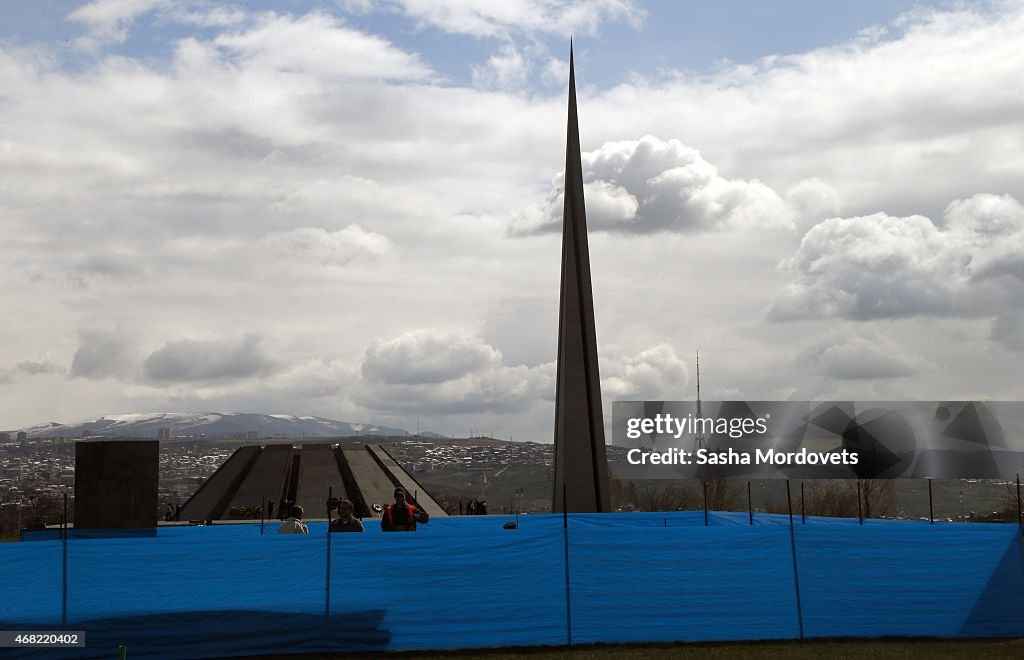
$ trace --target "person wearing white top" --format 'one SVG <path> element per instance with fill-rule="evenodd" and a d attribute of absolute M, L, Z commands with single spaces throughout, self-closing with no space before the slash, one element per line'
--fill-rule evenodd
<path fill-rule="evenodd" d="M 302 507 L 298 505 L 293 505 L 290 510 L 290 517 L 285 520 L 280 526 L 278 530 L 278 534 L 291 534 L 295 533 L 302 534 L 308 534 L 309 530 L 307 526 L 301 519 L 304 513 Z"/>

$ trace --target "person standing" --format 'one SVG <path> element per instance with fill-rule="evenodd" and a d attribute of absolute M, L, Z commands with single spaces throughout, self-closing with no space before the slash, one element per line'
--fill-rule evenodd
<path fill-rule="evenodd" d="M 407 502 L 405 489 L 397 486 L 394 491 L 395 503 L 387 506 L 381 518 L 381 528 L 383 532 L 402 531 L 415 531 L 417 522 L 424 524 L 429 523 L 429 515 L 424 511 Z"/>
<path fill-rule="evenodd" d="M 304 514 L 303 508 L 298 505 L 293 505 L 290 510 L 290 516 L 280 526 L 278 530 L 278 534 L 308 534 L 309 530 L 306 524 L 301 520 Z"/>
<path fill-rule="evenodd" d="M 354 505 L 349 499 L 341 499 L 338 505 L 339 517 L 330 523 L 329 532 L 365 532 L 361 521 L 353 516 L 354 510 Z"/>

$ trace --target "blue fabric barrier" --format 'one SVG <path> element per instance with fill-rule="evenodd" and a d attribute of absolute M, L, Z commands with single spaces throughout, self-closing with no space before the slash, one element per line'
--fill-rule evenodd
<path fill-rule="evenodd" d="M 350 534 L 332 535 L 331 614 L 342 614 L 367 608 L 385 613 L 380 623 L 390 636 L 387 649 L 420 649 L 506 645 L 562 644 L 566 642 L 563 549 L 561 536 L 543 528 L 506 530 L 492 523 L 484 534 L 471 523 L 465 533 L 456 535 L 457 525 L 444 532 L 443 546 L 428 534 L 381 534 L 364 538 Z"/>
<path fill-rule="evenodd" d="M 697 640 L 737 640 L 799 637 L 799 633 L 788 527 L 704 527 L 701 519 L 701 527 L 650 527 L 646 529 L 608 530 L 593 526 L 569 529 L 569 543 L 573 639 L 574 643 Z"/>
<path fill-rule="evenodd" d="M 873 637 L 892 636 L 963 637 L 1024 636 L 1024 573 L 1021 562 L 1021 541 L 1016 525 L 966 524 L 924 525 L 809 526 L 795 531 L 805 628 L 808 637 Z"/>
<path fill-rule="evenodd" d="M 510 515 L 438 519 L 410 534 L 383 534 L 375 521 L 366 521 L 366 534 L 326 534 L 325 522 L 312 523 L 310 535 L 277 535 L 275 521 L 260 536 L 258 524 L 158 528 L 156 536 L 129 538 L 71 537 L 67 543 L 67 622 L 63 630 L 86 630 L 87 648 L 31 651 L 0 649 L 0 657 L 107 658 L 125 643 L 131 658 L 192 658 L 336 651 L 361 651 L 610 642 L 874 636 L 992 637 L 1024 635 L 1024 564 L 1018 527 L 1010 525 L 839 520 L 813 517 L 790 528 L 788 516 L 756 514 L 752 527 L 746 514 L 711 513 L 705 528 L 703 512 L 570 515 L 568 531 L 559 515 L 521 516 L 518 529 L 502 529 Z M 58 540 L 0 544 L 0 630 L 61 630 L 63 543 Z"/>
<path fill-rule="evenodd" d="M 62 618 L 62 546 L 58 543 L 33 544 L 17 543 L 0 543 L 0 630 L 17 629 L 6 626 L 4 622 L 60 623 Z"/>

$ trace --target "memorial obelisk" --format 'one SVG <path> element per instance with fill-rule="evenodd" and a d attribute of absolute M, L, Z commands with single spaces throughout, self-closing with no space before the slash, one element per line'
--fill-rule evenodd
<path fill-rule="evenodd" d="M 553 512 L 606 512 L 610 510 L 610 501 L 599 373 L 578 125 L 572 46 L 570 46 L 569 94 L 564 191 L 563 229 L 556 390 Z"/>

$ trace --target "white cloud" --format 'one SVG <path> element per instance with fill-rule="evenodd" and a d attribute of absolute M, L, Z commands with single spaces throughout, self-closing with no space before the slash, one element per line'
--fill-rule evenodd
<path fill-rule="evenodd" d="M 87 33 L 75 40 L 76 45 L 85 49 L 96 51 L 109 44 L 119 44 L 126 42 L 130 30 L 137 19 L 152 13 L 159 21 L 204 27 L 221 27 L 239 24 L 247 19 L 247 13 L 236 7 L 217 6 L 209 0 L 95 0 L 79 7 L 67 15 L 67 20 L 84 26 Z"/>
<path fill-rule="evenodd" d="M 830 378 L 842 380 L 868 380 L 910 377 L 922 372 L 936 369 L 936 365 L 923 357 L 914 354 L 874 329 L 862 329 L 857 332 L 834 332 L 816 342 L 802 354 L 802 359 L 818 368 Z"/>
<path fill-rule="evenodd" d="M 521 52 L 513 44 L 507 43 L 496 54 L 491 56 L 483 65 L 473 66 L 473 75 L 474 85 L 502 89 L 521 87 L 526 82 L 529 69 L 529 64 Z"/>
<path fill-rule="evenodd" d="M 776 193 L 761 182 L 726 179 L 695 150 L 674 139 L 664 141 L 652 135 L 640 139 L 606 143 L 595 151 L 581 154 L 587 211 L 588 228 L 641 234 L 662 231 L 687 232 L 768 228 L 790 228 L 793 224 L 789 210 Z M 542 233 L 559 229 L 563 203 L 564 171 L 554 178 L 551 192 L 543 205 L 527 209 L 518 217 L 513 229 L 516 233 Z"/>
<path fill-rule="evenodd" d="M 808 230 L 794 256 L 783 263 L 785 268 L 798 276 L 775 299 L 770 314 L 777 320 L 838 317 L 856 320 L 918 316 L 978 315 L 992 316 L 1000 313 L 1024 278 L 1024 206 L 1011 197 L 981 194 L 949 204 L 941 229 L 924 216 L 894 217 L 881 213 L 861 217 L 828 219 Z M 1007 274 L 1017 281 L 995 291 L 983 281 Z"/>
<path fill-rule="evenodd" d="M 392 248 L 391 242 L 384 236 L 373 232 L 368 232 L 354 224 L 333 232 L 320 228 L 302 227 L 286 231 L 269 232 L 262 240 L 264 250 L 274 257 L 288 259 L 303 263 L 312 263 L 336 266 L 344 266 L 362 257 L 371 258 L 389 253 Z"/>
<path fill-rule="evenodd" d="M 362 374 L 368 381 L 397 385 L 435 384 L 458 379 L 474 372 L 495 367 L 501 363 L 501 353 L 479 340 L 436 331 L 424 330 L 413 333 L 407 333 L 388 341 L 377 341 L 366 350 L 362 365 Z"/>
<path fill-rule="evenodd" d="M 513 32 L 534 32 L 567 35 L 573 34 L 595 35 L 603 23 L 622 21 L 637 26 L 646 14 L 629 0 L 506 0 L 502 2 L 481 2 L 474 0 L 393 0 L 395 4 L 409 17 L 451 33 L 472 35 L 478 37 L 504 37 Z"/>
<path fill-rule="evenodd" d="M 503 414 L 549 406 L 555 397 L 555 362 L 549 362 L 532 367 L 506 364 L 500 352 L 479 338 L 425 329 L 389 340 L 374 342 L 364 354 L 362 365 L 363 382 L 353 389 L 355 399 L 370 408 L 391 409 L 398 408 L 416 412 L 442 411 L 450 415 L 478 414 L 484 412 Z M 610 409 L 611 400 L 625 398 L 673 399 L 682 396 L 688 381 L 688 369 L 667 343 L 635 354 L 612 352 L 601 357 L 602 391 L 605 406 Z"/>
<path fill-rule="evenodd" d="M 941 255 L 946 249 L 946 238 L 927 218 L 920 216 L 898 218 L 879 213 L 870 216 L 830 219 L 815 226 L 805 235 L 797 252 L 785 265 L 788 270 L 799 273 L 799 279 L 781 292 L 772 307 L 772 316 L 778 319 L 837 316 L 860 319 L 946 313 L 952 309 L 951 266 Z"/>
<path fill-rule="evenodd" d="M 314 415 L 347 421 L 365 421 L 368 413 L 365 409 L 354 404 L 349 399 L 350 389 L 358 380 L 358 370 L 347 360 L 311 359 L 291 364 L 277 364 L 275 369 L 248 376 L 241 375 L 224 378 L 181 381 L 146 381 L 128 384 L 123 388 L 133 407 L 163 410 L 207 411 L 245 411 L 262 412 L 270 410 L 286 411 L 298 415 Z"/>
<path fill-rule="evenodd" d="M 247 14 L 242 10 L 238 8 L 221 7 L 212 5 L 208 2 L 201 2 L 183 3 L 179 1 L 174 3 L 166 5 L 162 13 L 166 19 L 185 25 L 194 25 L 204 27 L 221 27 L 239 24 L 246 20 Z"/>
<path fill-rule="evenodd" d="M 640 126 L 649 134 L 678 136 L 731 176 L 757 179 L 782 192 L 802 179 L 817 178 L 837 188 L 846 215 L 867 215 L 881 207 L 899 215 L 938 215 L 946 200 L 991 190 L 1022 196 L 1024 127 L 1019 119 L 1024 108 L 1024 91 L 1016 82 L 1024 62 L 1024 51 L 1014 46 L 1024 35 L 1024 15 L 1019 6 L 963 6 L 955 11 L 924 10 L 914 13 L 887 38 L 879 41 L 854 40 L 793 55 L 768 57 L 752 64 L 728 66 L 707 76 L 679 70 L 678 75 L 622 84 L 587 103 L 591 140 L 621 139 L 621 125 Z"/>
<path fill-rule="evenodd" d="M 337 4 L 346 11 L 353 14 L 361 16 L 371 13 L 374 9 L 375 5 L 374 0 L 336 0 L 336 4 Z"/>
<path fill-rule="evenodd" d="M 689 380 L 689 374 L 685 363 L 678 357 L 670 344 L 662 344 L 634 355 L 618 355 L 605 357 L 602 363 L 602 394 L 607 401 L 606 408 L 612 400 L 674 400 L 687 398 L 687 387 Z"/>
<path fill-rule="evenodd" d="M 147 16 L 126 4 L 90 3 L 100 45 L 131 35 L 131 45 L 99 58 L 18 35 L 0 46 L 0 260 L 5 322 L 0 329 L 0 361 L 16 379 L 0 402 L 4 425 L 89 417 L 114 410 L 177 408 L 274 409 L 409 427 L 411 414 L 455 420 L 451 428 L 506 428 L 520 438 L 549 439 L 559 250 L 556 222 L 562 209 L 551 181 L 564 159 L 566 62 L 550 64 L 551 95 L 531 84 L 550 59 L 543 45 L 573 20 L 567 7 L 603 17 L 594 29 L 607 32 L 611 21 L 630 21 L 611 4 L 535 3 L 448 4 L 382 20 L 338 19 L 325 10 L 303 15 L 216 12 L 245 5 L 190 2 L 156 6 Z M 625 369 L 628 359 L 663 343 L 707 349 L 706 391 L 775 399 L 790 393 L 968 398 L 1023 398 L 1018 310 L 1024 301 L 1018 203 L 1024 196 L 1023 10 L 1011 5 L 962 5 L 955 11 L 922 10 L 891 29 L 824 48 L 696 74 L 670 52 L 610 87 L 579 87 L 582 149 L 596 159 L 587 183 L 595 305 L 608 392 L 675 391 L 682 377 L 655 377 L 654 360 Z M 258 329 L 280 371 L 219 380 L 143 381 L 134 342 L 145 336 L 147 353 L 184 338 L 225 338 L 225 325 Z M 365 383 L 360 368 L 368 347 L 432 326 L 458 329 L 455 344 L 496 357 L 441 383 Z M 884 336 L 939 366 L 897 378 L 829 378 L 824 366 L 792 358 L 819 337 L 883 317 Z M 523 58 L 528 83 L 496 90 L 453 84 L 433 68 L 482 66 L 510 43 Z M 66 375 L 13 372 L 26 355 L 72 366 Z M 409 15 L 429 28 L 435 49 L 407 31 Z M 76 329 L 120 325 L 132 331 L 79 337 Z M 535 216 L 518 220 L 519 237 L 508 238 L 517 210 L 529 206 Z M 805 319 L 802 323 L 766 323 L 765 307 L 774 301 L 774 318 Z M 447 37 L 444 32 L 484 36 L 484 56 L 478 40 Z M 800 232 L 752 230 L 766 222 Z M 577 49 L 577 64 L 586 71 L 587 49 Z M 660 39 L 657 29 L 626 38 Z M 89 37 L 90 22 L 69 23 Z M 642 136 L 660 136 L 645 153 Z"/>
<path fill-rule="evenodd" d="M 89 33 L 78 42 L 84 46 L 95 46 L 105 42 L 123 43 L 126 39 L 129 27 L 139 17 L 148 13 L 161 6 L 166 4 L 167 0 L 95 0 L 76 9 L 67 16 L 68 20 L 82 24 L 87 27 Z"/>
<path fill-rule="evenodd" d="M 976 195 L 964 200 L 957 200 L 950 204 L 944 216 L 946 229 L 965 243 L 967 255 L 960 257 L 973 280 L 983 280 L 1007 275 L 1024 282 L 1024 205 L 1008 195 L 989 195 Z"/>
<path fill-rule="evenodd" d="M 548 57 L 541 70 L 541 81 L 547 85 L 565 87 L 568 83 L 569 62 L 555 57 Z"/>
<path fill-rule="evenodd" d="M 478 338 L 430 329 L 421 329 L 386 341 L 376 340 L 367 349 L 363 357 L 361 369 L 363 380 L 352 394 L 355 400 L 370 409 L 451 415 L 491 413 L 502 414 L 528 409 L 543 397 L 553 378 L 550 364 L 532 368 L 521 366 L 511 367 L 503 364 L 501 353 Z"/>
<path fill-rule="evenodd" d="M 346 27 L 340 19 L 321 12 L 313 12 L 297 18 L 291 16 L 268 13 L 260 16 L 252 27 L 241 31 L 220 34 L 214 41 L 216 45 L 241 59 L 245 66 L 281 73 L 300 72 L 321 77 L 352 79 L 418 80 L 430 77 L 433 73 L 418 58 L 395 47 L 385 39 Z"/>
<path fill-rule="evenodd" d="M 810 178 L 802 180 L 790 187 L 785 196 L 786 202 L 793 214 L 798 228 L 805 231 L 822 220 L 839 215 L 841 204 L 838 191 L 832 186 L 816 178 Z"/>

